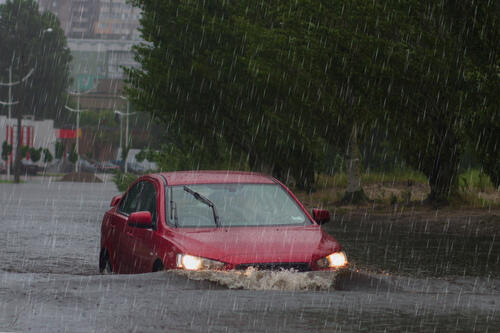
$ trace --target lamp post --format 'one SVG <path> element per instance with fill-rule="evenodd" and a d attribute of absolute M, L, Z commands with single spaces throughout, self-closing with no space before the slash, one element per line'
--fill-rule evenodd
<path fill-rule="evenodd" d="M 128 149 L 129 145 L 129 134 L 128 136 L 129 130 L 129 116 L 132 115 L 136 114 L 136 112 L 129 113 L 129 103 L 127 99 L 127 112 L 125 113 L 118 110 L 114 110 L 114 113 L 120 116 L 120 146 L 122 153 L 124 148 L 123 147 L 121 143 L 122 141 L 122 117 L 125 116 L 126 118 L 126 124 L 125 143 L 125 149 Z M 124 171 L 126 174 L 128 170 L 127 163 L 127 157 L 126 155 L 124 162 Z M 125 98 L 121 96 L 120 96 L 120 98 Z"/>
<path fill-rule="evenodd" d="M 78 108 L 74 109 L 66 105 L 65 106 L 66 109 L 72 112 L 73 112 L 77 113 L 76 128 L 77 126 L 76 133 L 76 143 L 75 148 L 77 156 L 77 160 L 75 162 L 75 172 L 78 173 L 79 150 L 79 131 L 80 125 L 79 127 L 80 119 L 80 113 L 83 112 L 88 111 L 87 109 L 83 110 L 80 109 L 80 96 L 84 94 L 88 93 L 92 91 L 91 89 L 84 92 L 80 92 L 79 89 L 79 83 L 77 80 L 77 91 L 69 92 L 69 94 L 76 96 L 77 96 L 77 107 Z"/>

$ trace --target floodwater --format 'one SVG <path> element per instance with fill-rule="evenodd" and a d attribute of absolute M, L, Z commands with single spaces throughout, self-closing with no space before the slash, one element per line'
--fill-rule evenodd
<path fill-rule="evenodd" d="M 405 227 L 396 223 L 372 223 L 369 214 L 365 219 L 336 221 L 326 228 L 342 242 L 356 269 L 339 273 L 248 272 L 164 272 L 134 275 L 116 275 L 102 276 L 97 274 L 101 218 L 116 190 L 114 184 L 87 184 L 54 182 L 46 178 L 40 183 L 0 184 L 0 331 L 19 332 L 152 332 L 163 331 L 186 332 L 496 332 L 500 326 L 500 281 L 498 271 L 499 248 L 492 236 L 481 236 L 473 233 L 462 236 L 451 233 L 430 233 L 423 229 L 424 221 L 417 227 Z"/>

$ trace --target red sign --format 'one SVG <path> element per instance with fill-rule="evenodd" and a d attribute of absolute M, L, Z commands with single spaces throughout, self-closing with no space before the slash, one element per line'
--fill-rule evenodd
<path fill-rule="evenodd" d="M 76 130 L 70 129 L 58 129 L 60 130 L 56 130 L 56 137 L 59 139 L 75 139 L 76 137 Z M 79 137 L 81 137 L 81 129 L 79 129 Z"/>

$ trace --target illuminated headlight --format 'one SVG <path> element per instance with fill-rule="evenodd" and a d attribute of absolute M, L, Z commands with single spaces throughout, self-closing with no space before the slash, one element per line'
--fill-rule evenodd
<path fill-rule="evenodd" d="M 217 261 L 199 257 L 186 254 L 177 254 L 176 260 L 176 264 L 177 268 L 188 270 L 205 270 L 222 269 L 225 264 L 222 262 Z"/>
<path fill-rule="evenodd" d="M 347 266 L 348 263 L 347 258 L 344 252 L 340 251 L 341 252 L 336 252 L 329 255 L 316 261 L 316 265 L 321 268 L 341 268 Z"/>

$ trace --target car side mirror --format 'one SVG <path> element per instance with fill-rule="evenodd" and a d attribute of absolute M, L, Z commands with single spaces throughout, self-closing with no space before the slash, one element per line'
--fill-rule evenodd
<path fill-rule="evenodd" d="M 122 195 L 116 195 L 118 196 L 114 196 L 111 201 L 110 206 L 110 207 L 114 207 L 119 203 L 122 198 Z"/>
<path fill-rule="evenodd" d="M 128 219 L 128 225 L 132 227 L 147 229 L 153 228 L 152 219 L 151 213 L 148 211 L 141 211 L 137 212 L 131 213 Z"/>
<path fill-rule="evenodd" d="M 321 225 L 322 224 L 328 223 L 330 220 L 330 214 L 328 210 L 324 209 L 320 209 L 314 208 L 312 212 L 313 212 L 313 217 L 316 222 Z"/>

